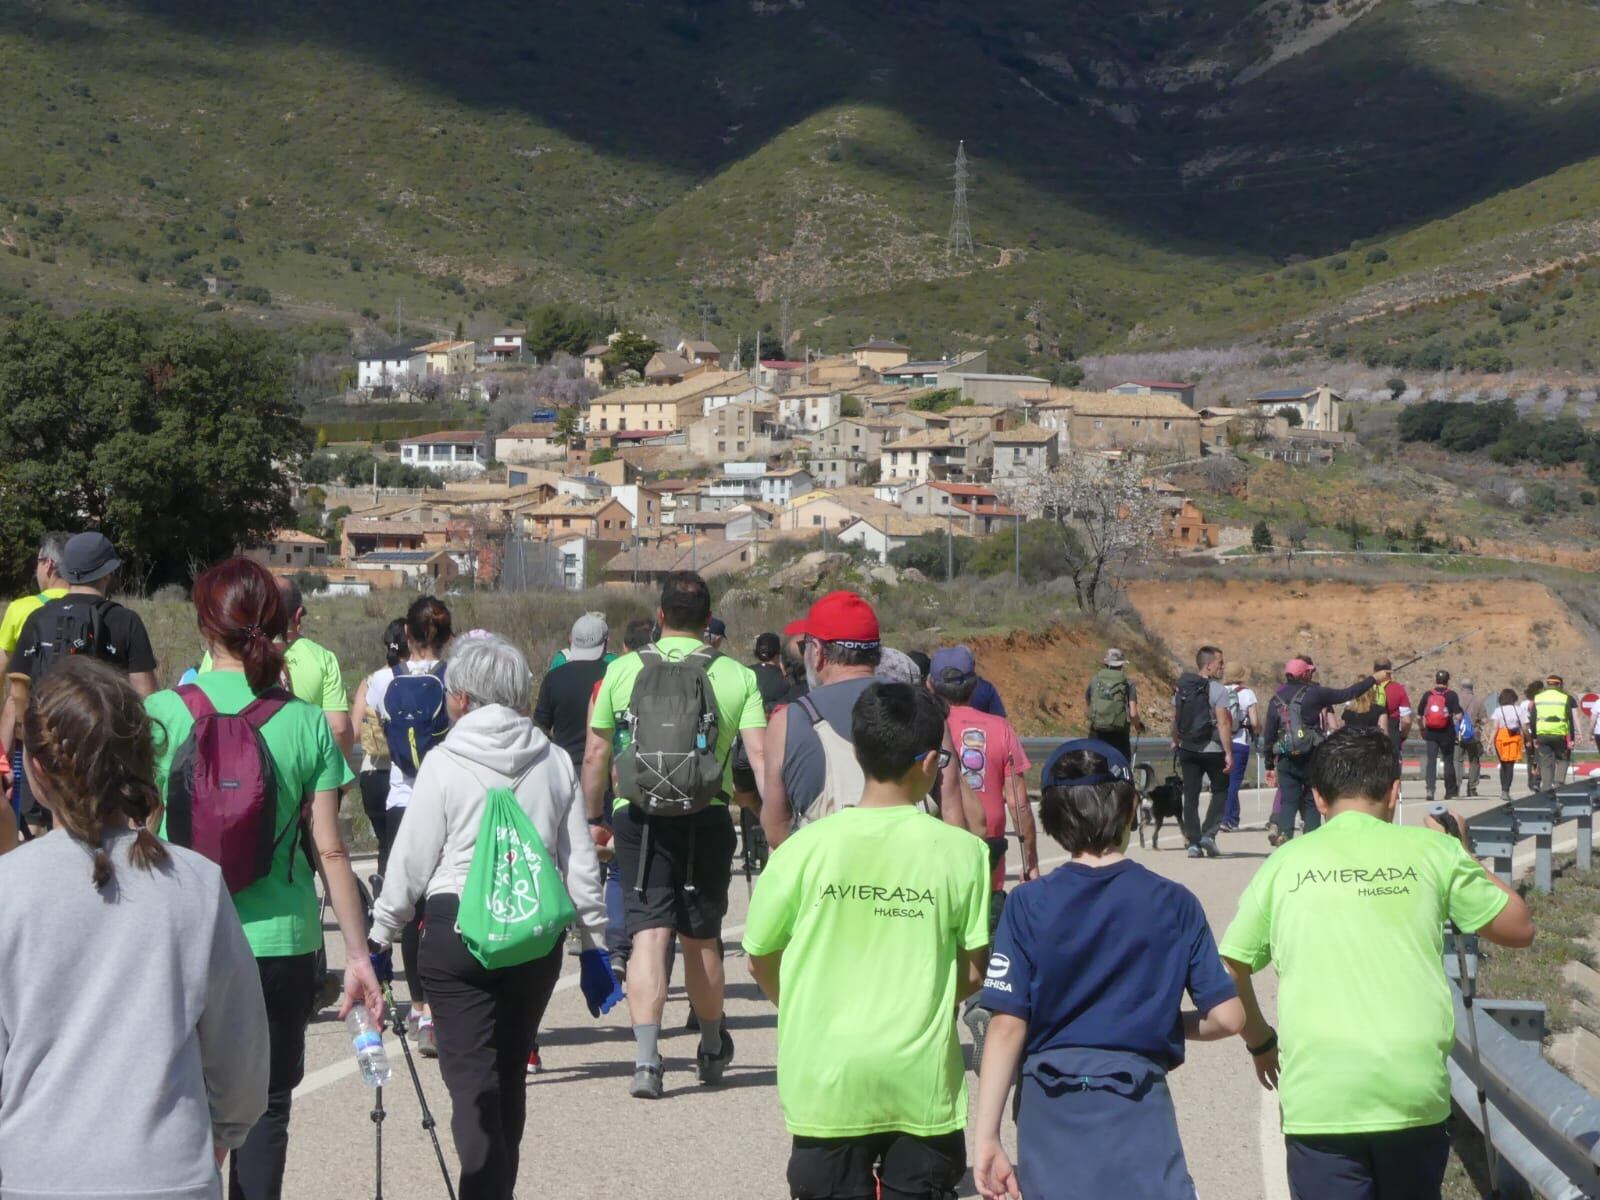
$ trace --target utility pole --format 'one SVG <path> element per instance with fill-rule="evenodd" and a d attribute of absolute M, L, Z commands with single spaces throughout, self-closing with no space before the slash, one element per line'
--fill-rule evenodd
<path fill-rule="evenodd" d="M 703 341 L 707 340 L 708 328 L 708 321 L 711 305 L 707 302 L 703 300 L 699 308 L 700 324 L 700 340 Z"/>
<path fill-rule="evenodd" d="M 1022 583 L 1020 557 L 1021 547 L 1020 536 L 1022 515 L 1020 511 L 1014 515 L 1014 561 L 1016 585 L 1020 591 Z"/>
<path fill-rule="evenodd" d="M 784 357 L 787 358 L 788 350 L 790 310 L 790 297 L 786 294 L 780 299 L 780 350 Z"/>
<path fill-rule="evenodd" d="M 396 327 L 395 338 L 397 343 L 403 339 L 403 301 L 397 295 L 396 302 Z"/>
<path fill-rule="evenodd" d="M 947 508 L 947 583 L 953 582 L 954 561 L 953 554 L 953 511 Z"/>
<path fill-rule="evenodd" d="M 954 191 L 952 216 L 947 241 L 947 261 L 952 262 L 971 258 L 974 250 L 969 218 L 967 192 L 969 180 L 968 162 L 964 149 L 964 141 L 960 141 L 954 165 Z"/>

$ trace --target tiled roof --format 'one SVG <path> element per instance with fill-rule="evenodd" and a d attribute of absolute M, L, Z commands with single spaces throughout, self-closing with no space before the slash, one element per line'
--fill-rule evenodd
<path fill-rule="evenodd" d="M 555 434 L 557 426 L 552 422 L 540 422 L 513 425 L 502 432 L 498 437 L 513 438 L 547 438 Z"/>
<path fill-rule="evenodd" d="M 1187 390 L 1193 388 L 1195 384 L 1183 382 L 1143 379 L 1135 379 L 1125 381 L 1117 386 L 1138 386 L 1156 389 L 1175 390 Z"/>
<path fill-rule="evenodd" d="M 267 541 L 274 543 L 283 543 L 326 546 L 325 539 L 297 529 L 284 528 L 275 531 Z"/>
<path fill-rule="evenodd" d="M 400 440 L 402 444 L 451 443 L 482 443 L 485 438 L 484 430 L 450 430 L 426 434 Z"/>
<path fill-rule="evenodd" d="M 996 444 L 1028 444 L 1033 443 L 1042 444 L 1058 437 L 1057 431 L 1045 429 L 1039 426 L 1025 425 L 1013 429 L 996 432 L 990 436 Z"/>

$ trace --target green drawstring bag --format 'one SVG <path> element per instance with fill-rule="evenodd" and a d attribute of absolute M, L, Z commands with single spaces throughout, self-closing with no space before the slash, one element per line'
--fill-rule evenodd
<path fill-rule="evenodd" d="M 565 929 L 576 920 L 576 912 L 562 878 L 544 842 L 509 789 L 499 788 L 488 791 L 484 814 L 459 907 L 456 928 L 465 946 L 487 970 L 519 965 L 544 956 L 554 948 Z"/>

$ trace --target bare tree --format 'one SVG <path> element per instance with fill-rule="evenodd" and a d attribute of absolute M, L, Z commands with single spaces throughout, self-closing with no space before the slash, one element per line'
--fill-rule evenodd
<path fill-rule="evenodd" d="M 1071 577 L 1080 609 L 1096 613 L 1118 593 L 1126 569 L 1149 559 L 1167 530 L 1166 511 L 1159 497 L 1145 481 L 1144 460 L 1135 456 L 1111 461 L 1094 455 L 1071 454 L 1054 469 L 1027 477 L 1016 490 L 1015 501 L 1023 510 L 1057 522 L 1074 536 L 1064 538 L 1067 574 Z"/>

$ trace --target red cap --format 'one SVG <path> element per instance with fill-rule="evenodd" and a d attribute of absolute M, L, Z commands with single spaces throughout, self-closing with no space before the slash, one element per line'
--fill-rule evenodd
<path fill-rule="evenodd" d="M 798 633 L 803 633 L 820 641 L 854 644 L 862 649 L 880 645 L 880 627 L 875 613 L 869 603 L 860 595 L 849 591 L 836 591 L 826 595 L 815 602 L 804 619 L 788 627 Z"/>
<path fill-rule="evenodd" d="M 802 618 L 791 622 L 783 628 L 783 638 L 787 640 L 794 637 L 802 636 L 806 633 L 805 620 Z"/>

